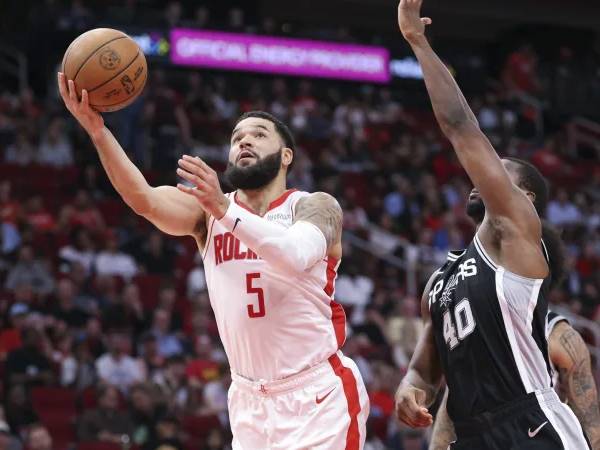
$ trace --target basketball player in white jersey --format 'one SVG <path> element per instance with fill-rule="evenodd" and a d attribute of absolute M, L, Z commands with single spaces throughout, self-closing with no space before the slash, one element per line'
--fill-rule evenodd
<path fill-rule="evenodd" d="M 101 115 L 90 108 L 86 90 L 79 102 L 73 81 L 58 73 L 58 82 L 61 95 L 68 109 L 90 136 L 111 182 L 126 203 L 164 232 L 176 236 L 190 235 L 195 238 L 202 253 L 209 292 L 219 331 L 231 368 L 233 381 L 229 394 L 229 407 L 234 449 L 262 450 L 267 449 L 363 449 L 369 405 L 367 394 L 356 365 L 339 351 L 345 340 L 345 317 L 342 307 L 333 300 L 334 282 L 342 251 L 341 241 L 342 211 L 336 200 L 325 192 L 311 194 L 286 189 L 286 176 L 293 159 L 294 142 L 288 128 L 273 116 L 262 112 L 247 113 L 238 120 L 232 133 L 228 167 L 225 174 L 236 191 L 227 195 L 222 192 L 215 171 L 198 158 L 186 156 L 179 160 L 178 174 L 192 185 L 151 187 L 104 124 Z"/>

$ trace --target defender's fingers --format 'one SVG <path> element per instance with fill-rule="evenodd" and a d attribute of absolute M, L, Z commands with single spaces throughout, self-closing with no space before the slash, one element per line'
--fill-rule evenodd
<path fill-rule="evenodd" d="M 425 25 L 431 25 L 432 23 L 432 19 L 428 17 L 423 17 L 422 19 L 421 17 L 421 22 Z"/>

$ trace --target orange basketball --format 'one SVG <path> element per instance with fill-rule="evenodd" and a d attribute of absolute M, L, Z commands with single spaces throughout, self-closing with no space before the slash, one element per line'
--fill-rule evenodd
<path fill-rule="evenodd" d="M 147 80 L 147 64 L 144 54 L 135 41 L 123 32 L 107 28 L 97 28 L 84 33 L 75 39 L 66 50 L 62 64 L 62 71 L 68 80 L 73 80 L 79 97 L 83 88 L 88 91 L 90 105 L 95 109 L 102 112 L 117 111 L 131 104 L 141 93 Z"/>

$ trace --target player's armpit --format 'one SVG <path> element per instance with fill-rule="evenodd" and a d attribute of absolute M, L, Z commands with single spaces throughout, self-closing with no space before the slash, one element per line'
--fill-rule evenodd
<path fill-rule="evenodd" d="M 171 186 L 158 186 L 150 189 L 147 195 L 149 196 L 149 208 L 141 214 L 163 232 L 171 235 L 178 236 L 195 235 L 203 238 L 206 230 L 205 213 L 194 198 L 182 192 L 175 187 Z"/>
<path fill-rule="evenodd" d="M 295 209 L 295 218 L 294 222 L 303 221 L 311 223 L 321 230 L 325 238 L 328 248 L 330 248 L 341 240 L 343 217 L 342 209 L 336 199 L 327 193 L 317 192 L 302 198 L 297 203 Z"/>
<path fill-rule="evenodd" d="M 559 371 L 559 379 L 562 390 L 567 394 L 567 402 L 579 420 L 592 445 L 592 450 L 600 450 L 600 417 L 597 390 L 591 368 L 590 354 L 585 343 L 580 335 L 567 322 L 562 322 L 555 326 L 550 336 L 549 343 L 550 357 Z"/>
<path fill-rule="evenodd" d="M 456 435 L 453 423 L 449 417 L 447 410 L 448 389 L 447 388 L 443 399 L 438 409 L 435 420 L 429 450 L 447 450 L 452 442 L 456 441 Z"/>

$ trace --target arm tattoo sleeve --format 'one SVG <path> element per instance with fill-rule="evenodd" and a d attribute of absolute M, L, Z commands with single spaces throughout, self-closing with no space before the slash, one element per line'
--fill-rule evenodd
<path fill-rule="evenodd" d="M 560 367 L 560 381 L 567 396 L 568 403 L 579 420 L 592 445 L 593 450 L 600 450 L 600 416 L 597 391 L 591 368 L 590 355 L 585 343 L 579 334 L 570 327 L 560 336 L 559 343 L 569 357 L 572 363 L 569 367 Z"/>
<path fill-rule="evenodd" d="M 318 192 L 300 199 L 296 206 L 295 215 L 295 221 L 305 221 L 311 223 L 320 229 L 325 237 L 328 248 L 338 242 L 341 238 L 342 225 L 343 217 L 342 210 L 336 199 L 327 193 Z"/>
<path fill-rule="evenodd" d="M 429 446 L 429 450 L 447 450 L 452 442 L 456 441 L 456 436 L 453 423 L 449 417 L 447 410 L 447 400 L 448 392 L 446 391 L 444 398 L 437 412 L 430 444 Z"/>

